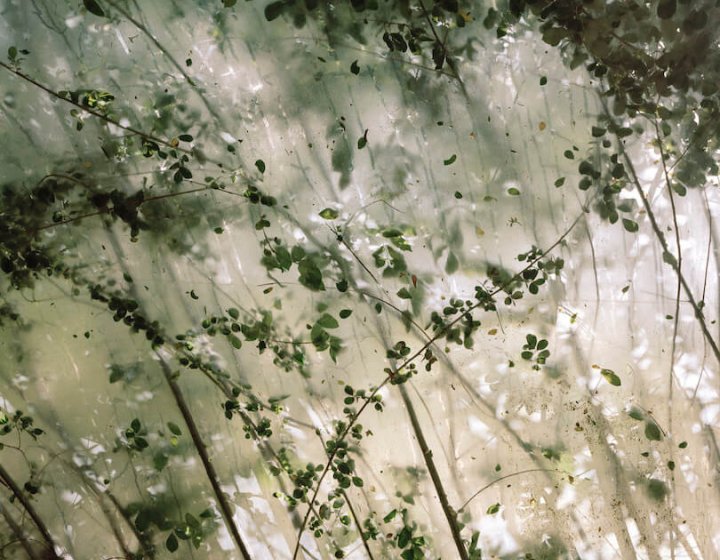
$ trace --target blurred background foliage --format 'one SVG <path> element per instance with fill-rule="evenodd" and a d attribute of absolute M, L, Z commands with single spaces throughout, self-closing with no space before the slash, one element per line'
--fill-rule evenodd
<path fill-rule="evenodd" d="M 720 555 L 718 413 L 719 326 L 718 145 L 720 8 L 715 1 L 469 0 L 166 0 L 0 0 L 2 172 L 0 184 L 0 558 L 455 558 L 712 559 Z"/>

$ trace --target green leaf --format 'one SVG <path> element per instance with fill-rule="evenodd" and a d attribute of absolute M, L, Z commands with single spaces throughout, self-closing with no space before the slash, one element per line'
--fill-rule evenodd
<path fill-rule="evenodd" d="M 512 187 L 507 190 L 507 193 L 512 196 L 517 196 L 521 195 L 521 191 L 515 187 Z"/>
<path fill-rule="evenodd" d="M 546 76 L 542 76 L 539 81 L 540 86 L 543 86 L 547 84 L 547 78 Z"/>
<path fill-rule="evenodd" d="M 306 255 L 305 251 L 302 247 L 298 245 L 293 247 L 291 251 L 291 257 L 294 262 L 298 263 L 304 259 Z"/>
<path fill-rule="evenodd" d="M 349 286 L 347 281 L 344 279 L 336 283 L 336 288 L 337 288 L 339 292 L 343 293 L 347 291 Z"/>
<path fill-rule="evenodd" d="M 595 171 L 594 167 L 589 161 L 583 160 L 579 165 L 578 170 L 582 175 L 586 175 L 590 176 L 594 175 Z"/>
<path fill-rule="evenodd" d="M 17 56 L 17 48 L 13 46 L 12 46 L 8 48 L 8 57 L 10 60 L 14 60 Z"/>
<path fill-rule="evenodd" d="M 639 230 L 639 226 L 638 225 L 635 221 L 628 219 L 623 218 L 622 221 L 624 227 L 626 231 L 633 233 L 637 232 Z"/>
<path fill-rule="evenodd" d="M 360 71 L 360 68 L 357 60 L 356 60 L 351 63 L 350 71 L 355 75 L 358 75 Z"/>
<path fill-rule="evenodd" d="M 446 263 L 445 268 L 446 273 L 450 275 L 455 273 L 459 267 L 459 263 L 458 259 L 452 250 L 448 255 Z"/>
<path fill-rule="evenodd" d="M 330 208 L 325 208 L 319 213 L 320 217 L 321 217 L 327 220 L 333 220 L 337 218 L 339 214 L 337 210 Z"/>
<path fill-rule="evenodd" d="M 352 313 L 352 310 L 350 309 L 344 309 L 339 312 L 339 315 L 341 319 L 345 319 L 349 317 Z"/>
<path fill-rule="evenodd" d="M 454 154 L 451 156 L 443 162 L 445 166 L 448 166 L 452 164 L 456 161 L 457 157 L 456 154 Z"/>
<path fill-rule="evenodd" d="M 338 328 L 339 324 L 337 320 L 332 316 L 326 313 L 324 314 L 318 319 L 317 324 L 325 328 L 329 329 Z"/>
<path fill-rule="evenodd" d="M 179 140 L 185 142 L 192 142 L 193 140 L 193 136 L 188 134 L 182 134 L 178 136 L 178 138 Z"/>
<path fill-rule="evenodd" d="M 84 7 L 91 13 L 99 17 L 105 17 L 105 13 L 104 11 L 96 0 L 83 0 Z"/>
<path fill-rule="evenodd" d="M 602 136 L 606 133 L 606 129 L 601 127 L 592 126 L 591 132 L 592 136 L 597 138 Z"/>
<path fill-rule="evenodd" d="M 264 173 L 266 169 L 266 166 L 263 160 L 259 159 L 257 161 L 256 159 L 255 165 L 260 172 L 260 173 Z"/>
<path fill-rule="evenodd" d="M 396 228 L 387 228 L 382 233 L 383 237 L 388 238 L 393 238 L 402 236 L 402 231 Z"/>
<path fill-rule="evenodd" d="M 398 513 L 396 509 L 392 509 L 383 519 L 383 523 L 388 523 L 394 519 Z"/>
<path fill-rule="evenodd" d="M 558 188 L 563 186 L 565 182 L 565 177 L 560 177 L 554 182 L 554 186 Z"/>
<path fill-rule="evenodd" d="M 286 2 L 284 1 L 275 1 L 266 6 L 264 13 L 267 21 L 272 21 L 276 19 L 281 15 L 285 8 Z"/>
<path fill-rule="evenodd" d="M 112 365 L 110 371 L 109 382 L 112 384 L 117 382 L 121 380 L 125 377 L 125 373 L 123 368 L 116 365 Z"/>
<path fill-rule="evenodd" d="M 173 422 L 168 422 L 167 425 L 170 432 L 177 436 L 183 435 L 182 434 L 182 432 L 179 426 Z"/>
<path fill-rule="evenodd" d="M 487 514 L 492 515 L 498 513 L 500 509 L 501 505 L 500 503 L 495 503 L 488 507 L 487 511 L 486 512 Z"/>
<path fill-rule="evenodd" d="M 663 438 L 662 433 L 659 427 L 655 422 L 651 420 L 647 420 L 645 424 L 644 434 L 647 439 L 653 441 L 661 441 Z"/>
<path fill-rule="evenodd" d="M 630 417 L 636 420 L 641 421 L 644 419 L 644 414 L 642 410 L 636 407 L 632 407 L 628 414 Z"/>
<path fill-rule="evenodd" d="M 138 514 L 135 520 L 135 525 L 139 532 L 145 532 L 149 528 L 152 521 L 152 516 L 150 510 L 142 509 Z"/>
<path fill-rule="evenodd" d="M 227 8 L 233 7 L 237 2 L 237 0 L 223 0 L 224 7 Z"/>
<path fill-rule="evenodd" d="M 234 348 L 239 350 L 242 346 L 242 341 L 236 336 L 232 334 L 230 334 L 229 336 L 228 334 L 228 339 L 231 343 Z"/>
<path fill-rule="evenodd" d="M 603 368 L 600 373 L 605 379 L 608 383 L 614 386 L 621 386 L 621 379 L 616 375 L 614 371 L 609 369 Z"/>
<path fill-rule="evenodd" d="M 289 251 L 283 246 L 280 246 L 275 249 L 275 255 L 277 259 L 278 264 L 280 265 L 281 269 L 285 271 L 290 269 L 292 265 L 292 257 Z"/>
<path fill-rule="evenodd" d="M 171 532 L 168 537 L 165 543 L 166 548 L 169 552 L 173 553 L 178 550 L 179 544 L 175 534 Z M 231 1 L 236 1 L 234 0 L 226 0 L 226 2 Z"/>
<path fill-rule="evenodd" d="M 656 479 L 649 479 L 647 482 L 647 490 L 649 497 L 657 501 L 662 501 L 666 496 L 668 492 L 667 485 L 662 480 Z"/>
<path fill-rule="evenodd" d="M 570 159 L 574 159 L 574 153 L 570 150 L 566 150 L 563 155 L 564 155 L 565 158 Z"/>
<path fill-rule="evenodd" d="M 676 0 L 661 0 L 657 8 L 657 14 L 660 19 L 668 19 L 672 18 L 675 13 L 677 8 L 677 4 Z"/>
<path fill-rule="evenodd" d="M 397 296 L 401 298 L 402 299 L 411 299 L 411 295 L 409 291 L 406 287 L 402 287 L 397 293 Z"/>
<path fill-rule="evenodd" d="M 368 129 L 366 129 L 363 136 L 357 140 L 357 147 L 358 149 L 362 149 L 366 146 L 368 141 L 367 140 Z"/>
<path fill-rule="evenodd" d="M 314 291 L 324 291 L 323 276 L 321 271 L 313 259 L 306 258 L 299 263 L 298 268 L 300 274 L 299 279 L 300 283 L 306 287 Z"/>
<path fill-rule="evenodd" d="M 154 455 L 153 460 L 153 465 L 155 469 L 159 472 L 163 470 L 167 465 L 169 461 L 169 457 L 165 453 L 159 452 Z"/>

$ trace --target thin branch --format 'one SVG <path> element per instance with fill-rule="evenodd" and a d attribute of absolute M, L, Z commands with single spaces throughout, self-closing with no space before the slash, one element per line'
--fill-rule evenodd
<path fill-rule="evenodd" d="M 191 438 L 203 465 L 207 477 L 212 487 L 227 528 L 245 560 L 251 560 L 251 556 L 245 543 L 233 518 L 233 513 L 231 505 L 220 485 L 217 473 L 213 464 L 209 457 L 206 445 L 203 441 L 191 412 L 180 387 L 165 360 L 157 354 L 163 372 L 178 407 L 188 428 Z"/>
<path fill-rule="evenodd" d="M 694 311 L 695 316 L 699 323 L 704 336 L 716 359 L 720 364 L 720 348 L 717 341 L 713 337 L 708 328 L 701 308 L 698 304 L 687 280 L 678 266 L 678 262 L 673 256 L 646 194 L 643 189 L 633 163 L 625 148 L 622 138 L 617 137 L 618 148 L 630 172 L 632 182 L 640 197 L 649 219 L 653 231 L 660 244 L 663 251 L 663 259 L 676 273 L 684 291 Z M 606 106 L 604 109 L 609 119 L 610 114 Z"/>
<path fill-rule="evenodd" d="M 184 153 L 193 154 L 192 150 L 185 149 L 178 146 L 174 145 L 169 141 L 151 135 L 132 127 L 123 125 L 117 120 L 91 108 L 60 95 L 56 92 L 15 68 L 1 61 L 0 66 L 19 77 L 44 91 L 53 97 L 73 105 L 86 112 L 106 122 L 152 142 L 157 143 Z"/>
<path fill-rule="evenodd" d="M 477 491 L 470 497 L 465 502 L 457 512 L 462 512 L 470 503 L 472 501 L 487 489 L 500 482 L 507 479 L 525 474 L 539 472 L 557 472 L 563 474 L 567 474 L 560 470 L 556 469 L 535 468 L 533 469 L 528 469 L 509 474 L 498 478 L 487 484 Z"/>
<path fill-rule="evenodd" d="M 397 372 L 402 370 L 424 353 L 427 349 L 457 323 L 462 320 L 467 313 L 463 313 L 448 323 L 444 329 L 439 329 L 420 349 L 410 356 L 399 366 L 388 374 L 384 379 L 368 396 L 365 401 L 348 421 L 346 427 L 338 436 L 338 441 L 344 440 L 365 410 L 372 401 L 373 397 L 396 376 Z M 585 211 L 583 210 L 564 233 L 545 251 L 529 263 L 506 283 L 498 287 L 489 294 L 491 298 L 501 292 L 506 286 L 522 277 L 523 272 L 529 269 L 557 247 L 566 239 L 574 228 L 584 216 Z M 318 478 L 315 489 L 309 503 L 313 504 L 318 496 L 323 482 L 330 470 L 334 458 L 340 448 L 336 447 L 329 455 L 329 460 Z M 295 548 L 292 558 L 295 560 L 301 548 L 301 539 L 311 515 L 311 508 L 308 508 L 298 532 Z M 468 314 L 481 306 L 484 302 L 479 302 L 466 309 Z"/>
<path fill-rule="evenodd" d="M 42 537 L 50 558 L 60 560 L 60 558 L 55 552 L 55 543 L 45 523 L 39 515 L 30 501 L 29 501 L 10 475 L 0 463 L 0 478 L 12 492 L 16 500 L 21 504 L 32 520 Z"/>
<path fill-rule="evenodd" d="M 399 388 L 402 399 L 407 411 L 425 463 L 436 491 L 444 514 L 448 523 L 459 557 L 463 560 L 469 560 L 468 552 L 461 535 L 461 528 L 458 523 L 457 518 L 457 512 L 451 507 L 438 470 L 435 464 L 432 451 L 429 447 L 412 402 L 408 393 L 404 385 L 400 385 Z"/>
<path fill-rule="evenodd" d="M 38 552 L 34 549 L 20 526 L 15 521 L 5 507 L 0 503 L 0 512 L 2 512 L 3 517 L 13 533 L 16 539 L 21 545 L 31 560 L 42 560 L 42 558 Z M 4 558 L 4 548 L 9 546 L 14 541 L 8 541 L 0 550 L 0 557 Z"/>

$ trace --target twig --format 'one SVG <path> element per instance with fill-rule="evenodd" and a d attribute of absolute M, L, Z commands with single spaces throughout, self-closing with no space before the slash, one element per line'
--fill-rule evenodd
<path fill-rule="evenodd" d="M 106 122 L 145 139 L 188 154 L 193 154 L 192 150 L 185 149 L 174 145 L 170 142 L 146 133 L 132 127 L 123 125 L 118 121 L 100 112 L 60 95 L 56 92 L 15 68 L 1 61 L 0 66 L 5 69 L 56 98 L 73 105 L 86 112 Z"/>
<path fill-rule="evenodd" d="M 365 401 L 349 420 L 345 428 L 338 436 L 338 440 L 344 440 L 377 393 L 393 379 L 397 372 L 403 369 L 419 357 L 449 329 L 462 320 L 466 313 L 463 313 L 448 323 L 445 329 L 440 329 L 418 350 L 410 356 L 398 367 L 386 376 L 382 382 L 370 393 Z M 583 217 L 585 213 L 584 211 L 575 219 L 567 230 L 545 251 L 529 263 L 506 283 L 498 287 L 488 295 L 492 297 L 502 291 L 508 284 L 522 277 L 523 272 L 530 268 L 561 244 Z M 336 447 L 329 455 L 329 459 L 318 479 L 315 490 L 309 502 L 310 504 L 314 503 L 320 491 L 321 486 L 331 467 L 333 459 L 340 448 Z M 292 558 L 296 559 L 301 547 L 301 539 L 311 514 L 312 509 L 308 508 L 298 532 L 295 549 Z M 481 306 L 484 302 L 479 302 L 466 309 L 468 314 Z"/>
<path fill-rule="evenodd" d="M 192 440 L 203 465 L 207 477 L 212 487 L 228 530 L 245 560 L 251 560 L 251 555 L 234 521 L 232 508 L 220 485 L 217 473 L 214 466 L 209 457 L 206 445 L 203 441 L 181 389 L 168 365 L 158 353 L 157 356 L 166 380 L 170 388 L 176 403 L 187 426 Z"/>
<path fill-rule="evenodd" d="M 50 558 L 60 560 L 60 558 L 55 551 L 55 542 L 44 522 L 37 512 L 32 504 L 26 497 L 10 475 L 0 463 L 0 479 L 9 487 L 16 499 L 30 516 L 36 527 L 42 536 Z"/>

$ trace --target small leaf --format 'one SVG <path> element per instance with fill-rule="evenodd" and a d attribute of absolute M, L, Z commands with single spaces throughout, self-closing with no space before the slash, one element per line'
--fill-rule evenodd
<path fill-rule="evenodd" d="M 635 221 L 628 219 L 623 218 L 622 221 L 624 227 L 626 231 L 633 233 L 637 232 L 639 230 L 639 226 L 638 225 Z"/>
<path fill-rule="evenodd" d="M 151 522 L 151 513 L 147 510 L 141 510 L 137 516 L 135 520 L 135 525 L 139 532 L 143 532 L 147 530 L 150 526 Z"/>
<path fill-rule="evenodd" d="M 661 0 L 657 8 L 657 14 L 660 19 L 668 19 L 672 18 L 675 13 L 677 8 L 677 4 L 676 0 Z"/>
<path fill-rule="evenodd" d="M 363 149 L 367 144 L 367 139 L 368 129 L 366 129 L 363 136 L 357 140 L 357 148 L 359 149 Z"/>
<path fill-rule="evenodd" d="M 236 320 L 239 318 L 239 310 L 235 308 L 229 308 L 227 311 L 229 316 L 233 319 Z"/>
<path fill-rule="evenodd" d="M 521 193 L 522 192 L 518 189 L 514 187 L 512 187 L 507 190 L 507 193 L 512 196 L 519 196 Z"/>
<path fill-rule="evenodd" d="M 242 346 L 242 341 L 236 336 L 232 334 L 228 336 L 228 340 L 231 342 L 232 346 L 236 349 L 240 349 Z"/>
<path fill-rule="evenodd" d="M 641 421 L 644 419 L 644 414 L 642 410 L 636 407 L 632 407 L 628 414 L 630 417 L 636 420 Z"/>
<path fill-rule="evenodd" d="M 17 56 L 17 48 L 13 46 L 10 46 L 8 50 L 8 57 L 10 60 L 14 60 Z"/>
<path fill-rule="evenodd" d="M 547 84 L 547 78 L 546 76 L 542 76 L 539 82 L 540 86 L 543 86 Z"/>
<path fill-rule="evenodd" d="M 178 138 L 179 140 L 185 142 L 192 142 L 193 140 L 193 136 L 188 134 L 182 134 L 178 136 Z"/>
<path fill-rule="evenodd" d="M 330 208 L 324 208 L 319 214 L 321 218 L 328 220 L 333 220 L 337 218 L 339 214 L 337 210 Z"/>
<path fill-rule="evenodd" d="M 237 0 L 223 0 L 224 7 L 227 8 L 233 7 L 237 2 Z"/>
<path fill-rule="evenodd" d="M 168 551 L 172 553 L 178 550 L 179 543 L 174 533 L 171 532 L 166 541 L 165 545 Z M 236 1 L 234 0 L 226 0 L 226 4 L 229 1 Z"/>
<path fill-rule="evenodd" d="M 661 430 L 655 422 L 648 419 L 645 424 L 644 434 L 647 439 L 653 441 L 661 441 L 663 438 Z"/>
<path fill-rule="evenodd" d="M 565 177 L 560 177 L 554 182 L 554 186 L 558 188 L 563 186 L 565 182 Z"/>
<path fill-rule="evenodd" d="M 105 12 L 101 7 L 96 0 L 83 0 L 84 7 L 91 13 L 99 17 L 105 17 Z"/>
<path fill-rule="evenodd" d="M 600 373 L 605 379 L 608 383 L 614 386 L 621 386 L 621 379 L 616 375 L 614 371 L 609 369 L 603 368 Z"/>
<path fill-rule="evenodd" d="M 385 523 L 389 523 L 391 521 L 395 518 L 397 514 L 397 510 L 393 509 L 383 518 L 383 522 Z"/>
<path fill-rule="evenodd" d="M 500 503 L 495 503 L 488 507 L 486 514 L 492 515 L 498 513 L 499 509 L 500 509 L 501 505 Z"/>
<path fill-rule="evenodd" d="M 182 432 L 179 426 L 173 422 L 168 422 L 167 425 L 170 432 L 177 436 L 183 435 L 182 434 Z"/>
<path fill-rule="evenodd" d="M 340 327 L 338 321 L 332 316 L 326 313 L 321 316 L 316 323 L 324 328 L 331 329 Z"/>
<path fill-rule="evenodd" d="M 281 15 L 285 8 L 285 1 L 276 1 L 271 3 L 265 8 L 264 13 L 265 16 L 268 21 L 272 21 L 276 19 Z"/>
<path fill-rule="evenodd" d="M 358 75 L 360 71 L 360 68 L 356 59 L 355 61 L 353 61 L 350 68 L 351 72 L 355 75 Z"/>
<path fill-rule="evenodd" d="M 452 164 L 456 161 L 457 157 L 456 154 L 454 154 L 451 156 L 443 162 L 445 166 L 448 166 Z"/>
<path fill-rule="evenodd" d="M 264 173 L 266 168 L 266 166 L 263 160 L 259 159 L 257 161 L 256 159 L 255 165 L 260 172 L 260 173 Z"/>
<path fill-rule="evenodd" d="M 459 266 L 459 262 L 455 254 L 451 251 L 448 255 L 446 263 L 445 270 L 447 274 L 454 274 L 458 270 Z"/>
<path fill-rule="evenodd" d="M 564 155 L 565 158 L 570 159 L 574 159 L 574 153 L 570 150 L 566 150 L 563 155 Z"/>
<path fill-rule="evenodd" d="M 411 299 L 412 296 L 407 288 L 403 287 L 397 292 L 397 296 L 401 298 L 402 299 Z"/>
<path fill-rule="evenodd" d="M 666 484 L 661 480 L 652 478 L 648 480 L 647 485 L 647 492 L 651 498 L 657 501 L 661 501 L 667 496 L 668 490 Z"/>
<path fill-rule="evenodd" d="M 349 317 L 352 313 L 352 310 L 350 309 L 344 309 L 339 312 L 339 315 L 341 319 L 345 319 Z"/>
<path fill-rule="evenodd" d="M 602 136 L 606 133 L 606 129 L 601 127 L 592 126 L 591 132 L 592 136 L 597 138 Z"/>

